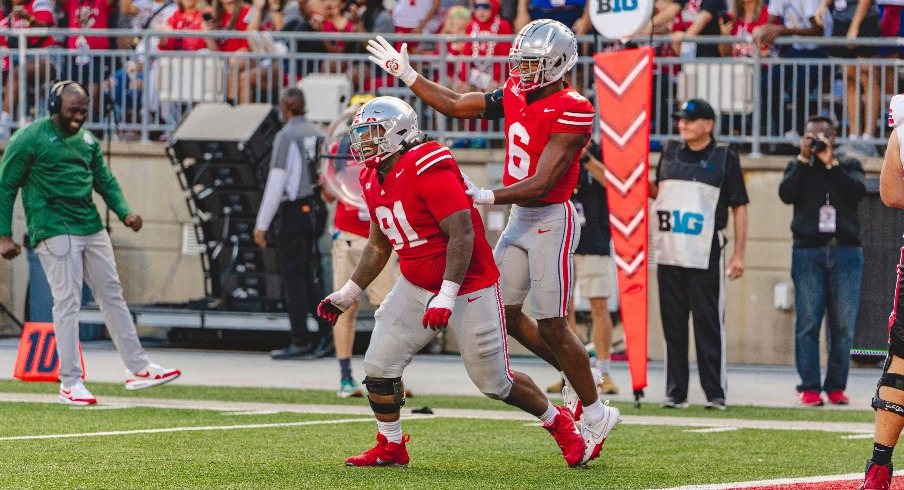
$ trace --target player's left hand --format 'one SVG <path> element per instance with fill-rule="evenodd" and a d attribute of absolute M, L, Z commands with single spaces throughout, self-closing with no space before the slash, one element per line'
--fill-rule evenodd
<path fill-rule="evenodd" d="M 127 227 L 131 228 L 134 232 L 138 232 L 143 226 L 143 222 L 141 216 L 137 214 L 131 214 L 126 216 L 123 220 L 123 222 Z"/>
<path fill-rule="evenodd" d="M 368 57 L 371 61 L 379 66 L 391 75 L 397 77 L 409 86 L 416 81 L 418 74 L 410 65 L 408 58 L 407 47 L 407 43 L 402 44 L 400 51 L 398 51 L 387 41 L 381 36 L 377 36 L 376 40 L 369 40 L 366 49 L 373 55 Z"/>
<path fill-rule="evenodd" d="M 423 317 L 422 322 L 424 328 L 430 328 L 434 330 L 445 328 L 448 324 L 456 298 L 449 296 L 441 290 L 440 293 L 434 296 L 428 301 L 427 308 Z"/>

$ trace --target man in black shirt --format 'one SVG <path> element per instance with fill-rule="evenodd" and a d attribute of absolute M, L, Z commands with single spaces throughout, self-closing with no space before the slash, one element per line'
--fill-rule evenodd
<path fill-rule="evenodd" d="M 688 320 L 692 312 L 700 381 L 707 400 L 704 408 L 725 410 L 726 370 L 724 329 L 724 280 L 726 276 L 724 250 L 727 240 L 722 231 L 727 226 L 729 206 L 733 213 L 735 245 L 727 270 L 729 280 L 743 276 L 747 226 L 747 205 L 749 201 L 738 158 L 735 152 L 717 144 L 712 135 L 715 113 L 711 106 L 701 98 L 687 101 L 673 117 L 679 118 L 678 126 L 682 141 L 670 141 L 664 147 L 650 191 L 654 201 L 651 213 L 654 220 L 654 242 L 661 318 L 666 345 L 667 399 L 662 403 L 662 408 L 686 408 L 689 379 L 688 354 L 689 341 Z"/>
<path fill-rule="evenodd" d="M 793 205 L 792 233 L 794 238 L 792 256 L 792 277 L 795 287 L 795 360 L 801 383 L 797 388 L 801 404 L 808 406 L 824 405 L 820 392 L 825 391 L 831 403 L 841 405 L 850 403 L 845 393 L 853 335 L 858 310 L 863 262 L 857 205 L 865 194 L 864 171 L 860 162 L 850 157 L 835 158 L 833 151 L 836 129 L 832 120 L 818 115 L 808 120 L 799 155 L 789 163 L 779 188 L 779 195 L 783 202 Z M 824 383 L 820 383 L 819 348 L 820 326 L 827 311 L 828 364 Z"/>
<path fill-rule="evenodd" d="M 703 36 L 720 36 L 719 18 L 728 12 L 726 0 L 679 0 L 675 2 L 681 5 L 680 15 L 685 25 L 690 24 L 683 32 L 677 31 L 672 33 L 673 48 L 676 53 L 682 53 L 682 45 L 684 37 Z M 719 57 L 718 44 L 714 43 L 697 44 L 695 48 L 695 56 L 701 58 L 712 58 Z M 685 51 L 689 50 L 685 46 Z"/>

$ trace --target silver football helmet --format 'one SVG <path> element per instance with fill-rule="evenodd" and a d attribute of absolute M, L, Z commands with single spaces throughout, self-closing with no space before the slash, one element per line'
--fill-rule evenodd
<path fill-rule="evenodd" d="M 385 96 L 372 99 L 360 107 L 355 116 L 349 129 L 352 153 L 356 160 L 371 168 L 378 167 L 385 157 L 398 151 L 403 147 L 404 143 L 417 137 L 420 133 L 417 116 L 412 107 L 400 99 L 394 97 Z"/>
<path fill-rule="evenodd" d="M 510 66 L 510 77 L 517 77 L 520 92 L 529 92 L 558 81 L 574 66 L 577 60 L 577 46 L 575 37 L 572 31 L 562 23 L 549 19 L 539 19 L 531 22 L 521 29 L 514 40 L 509 54 Z"/>

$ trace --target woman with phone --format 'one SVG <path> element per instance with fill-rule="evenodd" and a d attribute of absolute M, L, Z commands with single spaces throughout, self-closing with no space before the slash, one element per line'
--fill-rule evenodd
<path fill-rule="evenodd" d="M 55 22 L 52 4 L 47 0 L 1 0 L 0 4 L 5 15 L 0 21 L 0 30 L 52 27 Z M 18 103 L 19 89 L 19 58 L 14 56 L 0 58 L 0 65 L 5 76 L 2 113 L 0 113 L 0 139 L 7 140 L 10 134 L 10 124 Z M 42 61 L 33 55 L 27 57 L 25 66 L 27 86 L 32 88 L 37 80 L 51 80 L 55 78 L 59 68 L 50 62 L 50 57 L 43 57 Z M 56 41 L 50 36 L 26 37 L 27 48 L 38 49 L 56 46 Z M 18 47 L 18 36 L 3 36 L 0 40 L 0 46 L 14 49 Z"/>
<path fill-rule="evenodd" d="M 200 31 L 205 30 L 205 15 L 213 18 L 206 3 L 202 0 L 177 0 L 178 8 L 168 20 L 164 30 L 176 32 L 181 31 Z M 167 51 L 194 51 L 206 48 L 206 40 L 199 37 L 182 37 L 175 33 L 174 37 L 165 37 L 160 40 L 159 49 Z"/>

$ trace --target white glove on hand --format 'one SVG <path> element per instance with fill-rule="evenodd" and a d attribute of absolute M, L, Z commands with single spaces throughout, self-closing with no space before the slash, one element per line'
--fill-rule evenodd
<path fill-rule="evenodd" d="M 418 74 L 409 64 L 407 49 L 407 43 L 403 43 L 401 47 L 401 52 L 396 51 L 394 47 L 381 36 L 377 36 L 376 40 L 369 40 L 366 48 L 373 56 L 368 57 L 372 62 L 378 65 L 388 73 L 402 80 L 405 84 L 409 86 L 417 80 Z"/>
<path fill-rule="evenodd" d="M 329 295 L 318 305 L 317 312 L 319 316 L 325 319 L 334 325 L 340 315 L 346 311 L 362 292 L 361 288 L 350 279 L 340 290 Z"/>
<path fill-rule="evenodd" d="M 494 204 L 495 197 L 492 191 L 477 187 L 463 171 L 460 171 L 466 187 L 465 193 L 473 198 L 474 204 Z"/>

